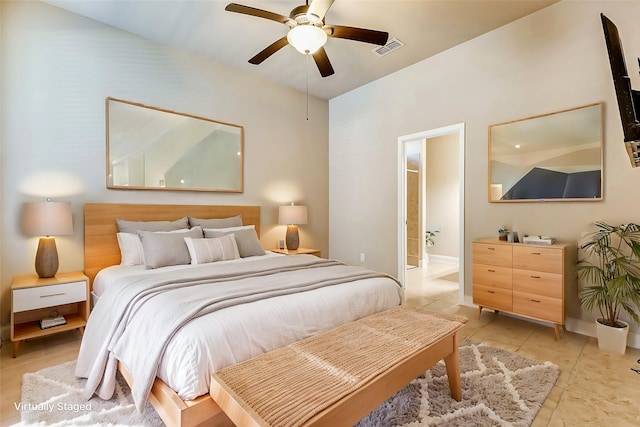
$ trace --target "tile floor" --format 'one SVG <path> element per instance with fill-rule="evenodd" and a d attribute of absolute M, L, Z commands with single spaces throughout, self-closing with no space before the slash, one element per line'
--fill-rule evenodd
<path fill-rule="evenodd" d="M 517 352 L 540 361 L 548 360 L 560 366 L 561 374 L 554 388 L 534 422 L 532 427 L 551 426 L 581 427 L 602 426 L 610 427 L 640 426 L 640 376 L 629 368 L 639 368 L 640 350 L 628 348 L 624 356 L 600 353 L 595 339 L 566 332 L 559 341 L 555 341 L 553 328 L 484 310 L 479 319 L 477 309 L 458 305 L 458 283 L 437 278 L 457 271 L 457 266 L 432 262 L 426 267 L 407 270 L 406 304 L 417 306 L 424 306 L 432 310 L 463 315 L 470 319 L 462 332 L 462 336 Z M 17 359 L 11 357 L 11 342 L 4 342 L 0 351 L 0 427 L 9 426 L 19 422 L 20 417 L 13 404 L 20 400 L 20 383 L 22 374 L 72 360 L 76 357 L 80 342 L 79 332 L 72 331 L 40 339 L 32 340 L 22 343 Z"/>
<path fill-rule="evenodd" d="M 458 305 L 458 283 L 437 279 L 456 270 L 456 266 L 431 262 L 427 267 L 407 270 L 406 304 L 421 306 L 437 311 L 463 315 L 469 320 L 462 332 L 462 336 L 510 350 L 540 361 L 550 360 L 561 368 L 560 377 L 533 423 L 533 427 L 548 426 L 584 427 L 599 426 L 607 427 L 640 426 L 640 374 L 633 372 L 631 368 L 640 369 L 640 350 L 628 348 L 625 355 L 613 355 L 599 352 L 596 339 L 565 331 L 560 340 L 555 340 L 553 327 L 541 325 L 485 310 L 479 318 L 477 308 Z"/>

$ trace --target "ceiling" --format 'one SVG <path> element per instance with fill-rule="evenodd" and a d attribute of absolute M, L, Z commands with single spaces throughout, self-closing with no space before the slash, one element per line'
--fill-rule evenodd
<path fill-rule="evenodd" d="M 559 1 L 556 0 L 336 0 L 324 18 L 327 24 L 342 25 L 388 31 L 390 39 L 396 38 L 406 45 L 381 57 L 370 51 L 378 46 L 344 39 L 329 38 L 325 49 L 335 71 L 334 75 L 324 78 L 320 76 L 313 60 L 299 53 L 291 46 L 286 46 L 259 65 L 248 64 L 248 60 L 274 41 L 286 35 L 288 27 L 275 21 L 225 11 L 228 0 L 167 0 L 161 1 L 139 0 L 45 0 L 45 2 L 159 43 L 181 49 L 294 89 L 309 94 L 325 99 L 330 99 L 483 34 Z M 234 0 L 234 2 L 287 16 L 294 7 L 303 4 L 303 0 Z"/>

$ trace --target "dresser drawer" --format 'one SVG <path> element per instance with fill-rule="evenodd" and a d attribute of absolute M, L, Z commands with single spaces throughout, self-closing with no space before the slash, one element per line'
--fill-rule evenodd
<path fill-rule="evenodd" d="M 504 244 L 480 243 L 476 242 L 472 244 L 472 258 L 474 263 L 506 267 L 512 267 L 512 246 Z"/>
<path fill-rule="evenodd" d="M 524 315 L 559 324 L 564 324 L 563 302 L 562 299 L 554 298 L 538 295 L 522 292 L 517 292 L 513 291 L 513 309 L 515 313 Z"/>
<path fill-rule="evenodd" d="M 508 311 L 512 311 L 512 291 L 507 289 L 477 284 L 473 284 L 473 303 L 479 306 L 491 308 L 499 310 Z"/>
<path fill-rule="evenodd" d="M 85 281 L 80 281 L 62 284 L 16 289 L 12 291 L 12 302 L 13 312 L 18 312 L 66 304 L 83 301 L 87 299 L 86 288 L 87 285 Z"/>
<path fill-rule="evenodd" d="M 513 290 L 515 291 L 538 295 L 546 296 L 554 298 L 563 298 L 563 279 L 562 274 L 542 272 L 527 270 L 513 269 Z"/>
<path fill-rule="evenodd" d="M 472 270 L 472 283 L 503 288 L 506 289 L 512 289 L 512 269 L 507 267 L 480 264 L 478 263 L 473 263 Z"/>
<path fill-rule="evenodd" d="M 513 269 L 520 269 L 549 272 L 561 274 L 563 271 L 563 250 L 556 248 L 545 248 L 538 246 L 532 246 L 522 245 L 513 247 Z"/>

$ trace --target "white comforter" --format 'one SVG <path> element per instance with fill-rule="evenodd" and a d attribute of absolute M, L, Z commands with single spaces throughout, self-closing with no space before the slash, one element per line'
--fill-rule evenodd
<path fill-rule="evenodd" d="M 272 349 L 280 347 L 342 324 L 401 304 L 401 289 L 394 280 L 384 277 L 378 277 L 343 284 L 325 287 L 301 293 L 274 297 L 227 308 L 196 318 L 185 326 L 170 340 L 156 374 L 186 401 L 207 393 L 211 373 L 230 365 L 243 361 Z M 149 270 L 133 267 L 118 268 L 110 268 L 96 278 L 96 290 L 104 292 L 114 292 L 110 287 L 122 282 L 121 278 L 128 275 L 136 282 L 150 275 L 162 275 L 163 269 Z M 117 278 L 111 286 L 105 277 Z M 179 268 L 171 266 L 172 270 L 183 268 L 188 269 L 197 267 L 184 266 Z M 145 358 L 144 349 L 140 348 L 140 357 Z M 252 257 L 263 262 L 264 257 Z"/>

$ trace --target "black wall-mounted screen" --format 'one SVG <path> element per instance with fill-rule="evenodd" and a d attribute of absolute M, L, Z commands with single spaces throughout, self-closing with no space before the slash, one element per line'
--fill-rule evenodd
<path fill-rule="evenodd" d="M 612 21 L 607 18 L 603 13 L 601 17 L 604 32 L 616 95 L 621 117 L 625 142 L 632 141 L 640 141 L 640 91 L 633 90 L 631 86 L 631 82 L 627 72 L 621 40 L 617 28 Z"/>

